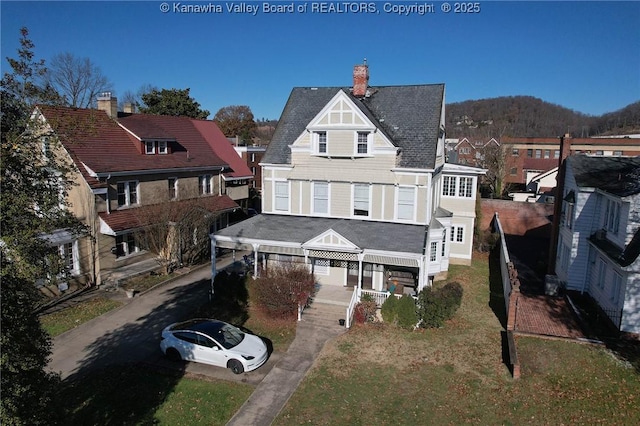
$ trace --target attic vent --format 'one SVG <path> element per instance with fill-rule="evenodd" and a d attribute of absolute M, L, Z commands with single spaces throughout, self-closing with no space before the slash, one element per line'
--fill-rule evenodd
<path fill-rule="evenodd" d="M 314 87 L 310 88 L 310 90 L 316 91 L 319 89 L 317 87 Z"/>

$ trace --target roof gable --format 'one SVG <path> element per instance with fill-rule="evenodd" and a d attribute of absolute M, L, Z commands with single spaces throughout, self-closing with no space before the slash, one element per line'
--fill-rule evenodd
<path fill-rule="evenodd" d="M 323 250 L 329 250 L 350 251 L 357 252 L 362 250 L 359 247 L 332 229 L 328 229 L 328 230 L 302 244 L 302 247 L 306 249 Z"/>
<path fill-rule="evenodd" d="M 354 97 L 347 88 L 332 87 L 322 88 L 293 88 L 279 121 L 272 139 L 263 159 L 264 164 L 289 164 L 291 160 L 289 147 L 316 118 L 322 118 L 322 113 L 333 99 L 337 99 L 338 92 L 342 92 L 357 108 L 373 125 L 384 133 L 392 144 L 400 148 L 400 154 L 397 162 L 399 167 L 414 168 L 435 168 L 438 140 L 441 135 L 440 125 L 444 106 L 444 84 L 429 85 L 373 87 L 369 89 L 369 95 L 363 98 Z"/>

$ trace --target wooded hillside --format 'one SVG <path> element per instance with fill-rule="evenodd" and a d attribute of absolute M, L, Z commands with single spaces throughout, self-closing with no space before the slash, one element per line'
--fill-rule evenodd
<path fill-rule="evenodd" d="M 640 133 L 640 101 L 629 105 L 623 109 L 600 116 L 591 116 L 529 96 L 515 96 L 476 100 L 472 100 L 446 105 L 446 120 L 447 136 L 451 138 L 462 137 L 483 138 L 508 136 L 515 137 L 553 137 L 569 133 L 574 137 L 587 137 L 620 134 Z"/>

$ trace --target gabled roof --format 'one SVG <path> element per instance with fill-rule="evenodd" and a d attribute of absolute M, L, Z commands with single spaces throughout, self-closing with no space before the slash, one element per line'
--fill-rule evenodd
<path fill-rule="evenodd" d="M 156 170 L 179 169 L 217 168 L 227 165 L 213 151 L 205 139 L 187 117 L 159 116 L 136 114 L 119 119 L 122 126 L 108 116 L 106 112 L 95 109 L 83 109 L 64 107 L 38 106 L 38 109 L 56 134 L 89 184 L 96 188 L 99 184 L 94 175 L 123 172 L 151 172 Z M 171 147 L 171 153 L 164 155 L 146 155 L 141 152 L 141 141 L 148 137 L 176 141 Z"/>
<path fill-rule="evenodd" d="M 583 188 L 595 188 L 620 197 L 624 197 L 640 193 L 640 156 L 636 157 L 623 157 L 572 155 L 567 158 L 567 167 L 571 168 L 577 185 Z"/>
<path fill-rule="evenodd" d="M 332 87 L 316 88 L 301 87 L 293 89 L 286 104 L 271 141 L 263 158 L 263 163 L 276 164 L 290 164 L 290 152 L 289 145 L 302 134 L 309 123 L 339 91 L 343 91 L 354 103 L 389 139 L 394 145 L 401 149 L 398 161 L 398 167 L 415 168 L 431 168 L 435 166 L 437 143 L 440 130 L 440 121 L 444 98 L 444 84 L 370 87 L 369 96 L 362 98 L 353 97 L 349 88 Z"/>
<path fill-rule="evenodd" d="M 213 121 L 199 120 L 191 119 L 193 124 L 203 136 L 218 157 L 222 159 L 232 169 L 229 171 L 224 171 L 223 176 L 228 179 L 245 179 L 252 178 L 253 175 L 247 164 L 236 151 L 233 146 L 218 127 Z"/>

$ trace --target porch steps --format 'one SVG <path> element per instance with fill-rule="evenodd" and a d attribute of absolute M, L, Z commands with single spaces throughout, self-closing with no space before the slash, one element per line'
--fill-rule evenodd
<path fill-rule="evenodd" d="M 336 330 L 344 329 L 344 326 L 339 325 L 339 319 L 345 319 L 347 306 L 342 306 L 341 304 L 329 303 L 325 303 L 319 302 L 317 298 L 311 305 L 304 310 L 301 316 L 301 321 L 317 327 Z"/>

